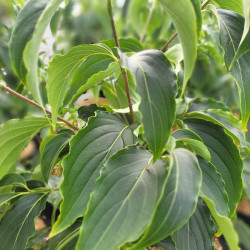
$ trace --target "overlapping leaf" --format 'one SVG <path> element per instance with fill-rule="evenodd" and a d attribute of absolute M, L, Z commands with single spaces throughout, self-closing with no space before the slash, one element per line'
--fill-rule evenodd
<path fill-rule="evenodd" d="M 187 82 L 191 75 L 194 68 L 197 54 L 197 33 L 196 14 L 192 3 L 189 1 L 175 0 L 177 1 L 167 0 L 159 0 L 165 6 L 168 13 L 175 27 L 182 45 L 183 50 L 185 67 L 183 87 L 183 92 L 187 83 Z"/>
<path fill-rule="evenodd" d="M 10 54 L 12 62 L 13 67 L 15 71 L 22 81 L 25 84 L 32 94 L 36 101 L 42 104 L 39 88 L 39 84 L 37 74 L 37 64 L 40 44 L 42 39 L 43 34 L 57 8 L 63 0 L 30 0 L 21 10 L 17 18 L 16 25 L 13 31 L 10 42 Z"/>
<path fill-rule="evenodd" d="M 176 106 L 175 102 L 176 88 L 176 78 L 169 62 L 161 51 L 153 50 L 149 50 L 134 54 L 133 56 L 124 60 L 124 66 L 129 68 L 134 75 L 135 75 L 137 87 L 137 91 L 141 98 L 141 101 L 139 109 L 142 116 L 142 122 L 144 130 L 144 137 L 148 144 L 150 150 L 152 150 L 154 154 L 154 160 L 160 157 L 171 132 L 171 128 L 175 118 L 175 112 Z"/>
<path fill-rule="evenodd" d="M 0 229 L 1 233 L 0 235 L 1 249 L 14 249 L 16 250 L 21 249 L 25 249 L 26 243 L 28 239 L 35 231 L 34 220 L 38 216 L 45 206 L 47 195 L 45 194 L 41 194 L 37 193 L 37 194 L 26 195 L 17 201 L 11 210 L 10 209 L 0 222 Z"/>
<path fill-rule="evenodd" d="M 186 224 L 181 228 L 173 234 L 173 239 L 176 245 L 176 249 L 182 249 L 203 250 L 214 250 L 213 241 L 213 237 L 216 232 L 214 223 L 208 208 L 200 198 L 199 200 L 196 209 L 194 213 Z"/>
<path fill-rule="evenodd" d="M 153 217 L 146 231 L 143 236 L 139 241 L 132 249 L 138 249 L 141 247 L 149 246 L 160 241 L 165 238 L 185 224 L 194 212 L 196 206 L 201 185 L 201 171 L 199 167 L 198 162 L 194 154 L 185 149 L 175 149 L 173 153 L 173 158 L 171 166 L 169 170 L 168 176 L 165 182 L 161 196 L 156 206 Z"/>
<path fill-rule="evenodd" d="M 58 220 L 54 226 L 51 235 L 54 235 L 60 232 L 72 224 L 76 219 L 84 214 L 89 198 L 90 194 L 94 189 L 96 179 L 99 177 L 99 173 L 106 160 L 116 151 L 126 146 L 133 144 L 133 135 L 132 131 L 121 119 L 118 115 L 116 115 L 104 112 L 98 112 L 96 117 L 91 117 L 86 127 L 78 132 L 78 133 L 70 142 L 70 153 L 63 162 L 64 172 L 64 180 L 61 186 L 61 191 L 64 199 L 60 209 L 61 213 Z"/>
<path fill-rule="evenodd" d="M 88 44 L 84 44 L 86 45 L 81 45 L 74 47 L 68 51 L 65 55 L 58 55 L 54 57 L 48 68 L 47 84 L 48 100 L 52 108 L 52 121 L 54 125 L 56 122 L 58 112 L 63 103 L 66 94 L 70 86 L 70 82 L 76 71 L 85 58 L 91 55 L 107 55 L 114 59 L 114 57 L 111 51 L 105 47 L 100 45 Z"/>
<path fill-rule="evenodd" d="M 27 117 L 21 120 L 16 119 L 14 120 L 10 120 L 0 126 L 0 156 L 1 154 L 0 161 L 0 178 L 9 172 L 15 169 L 15 163 L 17 162 L 18 158 L 25 146 L 40 129 L 49 125 L 49 119 L 42 117 Z"/>
<path fill-rule="evenodd" d="M 234 11 L 238 13 L 243 16 L 243 9 L 242 0 L 230 0 L 232 1 L 224 0 L 212 0 L 215 2 L 223 9 Z"/>
<path fill-rule="evenodd" d="M 242 190 L 242 181 L 241 177 L 243 166 L 242 160 L 240 156 L 239 151 L 237 147 L 234 143 L 232 139 L 224 132 L 223 128 L 210 122 L 205 122 L 207 121 L 196 119 L 191 120 L 185 120 L 186 125 L 192 130 L 199 135 L 210 152 L 211 156 L 211 162 L 216 168 L 216 169 L 221 175 L 225 183 L 225 189 L 228 195 L 229 201 L 228 206 L 230 211 L 230 215 L 234 214 L 237 205 L 240 199 Z"/>
<path fill-rule="evenodd" d="M 143 232 L 149 222 L 155 207 L 157 201 L 161 193 L 162 186 L 165 180 L 167 173 L 166 168 L 166 164 L 161 158 L 153 165 L 149 163 L 152 159 L 152 154 L 148 151 L 135 147 L 131 147 L 119 151 L 109 159 L 98 181 L 94 192 L 89 203 L 87 212 L 83 222 L 78 244 L 76 249 L 117 249 L 126 243 L 135 241 Z"/>

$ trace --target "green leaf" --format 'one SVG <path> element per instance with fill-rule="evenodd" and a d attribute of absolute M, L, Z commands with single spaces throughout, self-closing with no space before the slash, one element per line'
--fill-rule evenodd
<path fill-rule="evenodd" d="M 214 219 L 219 227 L 220 230 L 224 236 L 230 249 L 231 250 L 240 250 L 239 246 L 238 248 L 239 241 L 238 236 L 233 226 L 232 222 L 228 217 L 222 216 L 218 214 L 215 208 L 215 203 L 214 205 L 213 201 L 206 197 L 202 197 L 203 201 L 204 200 L 208 207 Z"/>
<path fill-rule="evenodd" d="M 123 39 L 119 39 L 119 43 L 121 51 L 126 52 L 138 52 L 143 50 L 143 48 L 140 42 L 135 39 L 129 38 L 125 38 L 127 39 L 121 38 Z M 106 45 L 107 46 L 111 49 L 116 47 L 114 39 L 109 39 L 111 40 L 105 40 L 101 41 L 101 43 Z"/>
<path fill-rule="evenodd" d="M 213 237 L 216 232 L 214 223 L 209 210 L 207 206 L 203 202 L 203 201 L 199 199 L 196 209 L 194 213 L 186 224 L 181 228 L 173 234 L 173 239 L 176 245 L 176 249 L 182 249 L 203 250 L 214 250 L 213 241 Z"/>
<path fill-rule="evenodd" d="M 119 151 L 109 159 L 97 182 L 96 187 L 91 197 L 81 230 L 79 240 L 76 249 L 117 249 L 128 242 L 132 242 L 139 238 L 149 223 L 157 201 L 161 193 L 162 186 L 167 174 L 166 168 L 167 164 L 160 158 L 154 165 L 150 164 L 153 157 L 150 152 L 137 147 L 131 147 Z"/>
<path fill-rule="evenodd" d="M 187 129 L 178 129 L 180 130 L 176 130 L 172 135 L 176 140 L 176 144 L 178 142 L 183 142 L 192 147 L 196 154 L 202 157 L 208 161 L 210 161 L 211 157 L 209 152 L 205 145 L 203 143 L 202 139 L 196 134 L 192 131 Z"/>
<path fill-rule="evenodd" d="M 234 11 L 242 15 L 243 17 L 243 9 L 242 0 L 230 0 L 232 1 L 224 0 L 212 0 L 215 2 L 223 9 L 230 10 Z"/>
<path fill-rule="evenodd" d="M 214 202 L 215 208 L 218 214 L 228 217 L 229 215 L 228 200 L 228 196 L 225 190 L 225 183 L 222 178 L 220 174 L 217 171 L 214 165 L 208 162 L 201 158 L 199 158 L 199 164 L 202 171 L 202 183 L 201 192 L 200 196 L 202 197 L 205 196 Z"/>
<path fill-rule="evenodd" d="M 185 120 L 185 123 L 188 127 L 190 129 L 199 135 L 210 152 L 211 156 L 211 163 L 215 166 L 217 170 L 221 175 L 225 183 L 225 189 L 228 195 L 229 200 L 228 204 L 230 212 L 230 216 L 234 214 L 236 207 L 240 199 L 242 190 L 242 181 L 241 177 L 243 166 L 242 160 L 240 156 L 239 151 L 236 145 L 234 144 L 232 139 L 224 132 L 223 128 L 210 122 L 205 122 L 207 121 L 196 119 L 191 120 Z"/>
<path fill-rule="evenodd" d="M 90 116 L 95 116 L 95 112 L 98 110 L 101 111 L 105 111 L 107 110 L 103 107 L 100 107 L 95 104 L 90 104 L 92 105 L 84 106 L 80 107 L 78 110 L 78 114 L 79 118 L 85 121 L 87 121 Z"/>
<path fill-rule="evenodd" d="M 194 212 L 196 206 L 201 185 L 201 171 L 199 167 L 197 159 L 194 154 L 187 150 L 178 148 L 173 151 L 173 157 L 167 178 L 166 179 L 161 196 L 157 203 L 153 217 L 143 236 L 139 241 L 132 249 L 136 249 L 140 247 L 151 245 L 160 241 L 165 238 L 185 224 Z"/>
<path fill-rule="evenodd" d="M 211 109 L 207 110 L 187 113 L 184 118 L 185 119 L 200 119 L 211 122 L 220 126 L 224 128 L 227 134 L 229 135 L 235 140 L 239 143 L 241 143 L 243 147 L 244 146 L 246 145 L 245 139 L 244 138 L 245 132 L 242 128 L 240 121 L 235 117 L 233 115 L 231 112 L 214 109 Z"/>
<path fill-rule="evenodd" d="M 46 202 L 47 194 L 40 194 L 36 194 L 26 195 L 17 201 L 12 209 L 8 211 L 1 221 L 0 224 L 0 229 L 1 233 L 0 235 L 1 249 L 25 249 L 26 243 L 28 239 L 35 231 L 34 220 L 41 212 L 44 208 Z"/>
<path fill-rule="evenodd" d="M 182 92 L 184 92 L 187 82 L 191 75 L 194 68 L 197 54 L 197 33 L 196 14 L 193 5 L 190 1 L 174 0 L 176 1 L 168 0 L 159 0 L 165 6 L 168 13 L 175 27 L 183 49 L 184 59 L 185 68 L 184 75 L 183 87 Z"/>
<path fill-rule="evenodd" d="M 48 95 L 48 101 L 52 108 L 52 121 L 55 126 L 57 116 L 59 109 L 62 105 L 66 94 L 70 86 L 71 79 L 72 79 L 76 71 L 85 58 L 91 55 L 105 55 L 109 56 L 115 60 L 116 60 L 110 50 L 103 46 L 91 44 L 84 44 L 86 45 L 81 45 L 74 47 L 68 51 L 65 55 L 56 55 L 53 59 L 48 68 L 47 73 L 48 73 L 47 80 L 47 86 L 46 84 Z"/>
<path fill-rule="evenodd" d="M 240 244 L 242 247 L 242 249 L 249 249 L 250 243 L 250 228 L 248 224 L 247 224 L 242 220 L 238 218 L 234 222 L 234 227 L 238 234 L 239 238 Z"/>
<path fill-rule="evenodd" d="M 82 93 L 86 92 L 79 89 L 86 84 L 89 80 L 91 78 L 98 77 L 96 76 L 101 74 L 98 72 L 102 72 L 103 76 L 103 72 L 107 72 L 110 64 L 114 61 L 113 60 L 109 55 L 103 54 L 99 54 L 90 56 L 84 60 L 75 72 L 73 77 L 70 83 L 70 86 L 65 98 L 64 103 L 68 104 L 71 99 L 72 99 L 73 95 L 75 100 L 76 96 L 77 93 L 77 97 L 80 93 Z M 102 77 L 102 79 L 100 81 L 104 79 Z M 115 64 L 114 62 L 112 65 Z"/>
<path fill-rule="evenodd" d="M 3 193 L 5 194 L 0 194 L 0 209 L 1 207 L 1 206 L 8 202 L 12 201 L 11 200 L 23 195 L 25 194 L 23 193 Z"/>
<path fill-rule="evenodd" d="M 137 91 L 141 98 L 139 110 L 142 115 L 142 122 L 144 130 L 144 137 L 148 144 L 149 149 L 153 151 L 154 157 L 154 161 L 161 156 L 163 150 L 170 135 L 172 126 L 175 118 L 175 112 L 176 106 L 175 102 L 176 88 L 176 78 L 169 62 L 161 51 L 153 50 L 149 50 L 134 54 L 133 56 L 124 60 L 125 67 L 128 67 L 135 76 L 137 87 Z"/>
<path fill-rule="evenodd" d="M 163 249 L 164 250 L 176 250 L 174 241 L 170 238 L 172 237 L 169 237 L 165 239 L 160 242 L 159 242 L 153 246 L 158 247 L 159 247 Z"/>
<path fill-rule="evenodd" d="M 190 0 L 193 5 L 196 15 L 197 28 L 197 32 L 198 38 L 202 27 L 202 21 L 201 6 L 201 1 L 199 0 Z"/>
<path fill-rule="evenodd" d="M 8 186 L 12 185 L 17 186 L 26 186 L 26 182 L 24 178 L 20 175 L 15 173 L 11 173 L 6 175 L 0 180 L 0 187 Z"/>
<path fill-rule="evenodd" d="M 181 44 L 177 44 L 173 46 L 166 51 L 165 54 L 168 60 L 173 63 L 177 65 L 180 64 L 180 63 L 183 59 L 183 53 Z"/>
<path fill-rule="evenodd" d="M 35 100 L 41 104 L 42 102 L 39 89 L 39 83 L 37 73 L 38 68 L 37 65 L 38 63 L 39 49 L 43 34 L 51 19 L 53 15 L 56 11 L 62 0 L 30 0 L 21 10 L 17 18 L 16 25 L 12 33 L 10 43 L 10 54 L 13 67 L 15 71 L 25 85 L 32 94 Z"/>
<path fill-rule="evenodd" d="M 10 120 L 0 126 L 0 153 L 1 157 L 0 158 L 0 178 L 1 178 L 10 171 L 15 169 L 15 165 L 21 153 L 25 146 L 35 135 L 40 129 L 49 125 L 49 119 L 42 117 L 27 117 L 21 120 L 17 119 Z"/>
<path fill-rule="evenodd" d="M 250 51 L 250 4 L 249 0 L 242 0 L 243 2 L 245 22 L 244 23 L 244 29 L 242 37 L 235 56 L 233 61 L 232 64 L 237 60 L 243 55 L 249 51 Z"/>
<path fill-rule="evenodd" d="M 238 14 L 234 12 L 225 10 L 219 10 L 213 9 L 213 11 L 217 17 L 219 23 L 220 29 L 220 33 L 221 45 L 225 52 L 225 63 L 227 68 L 229 68 L 234 58 L 243 33 L 244 22 L 244 18 Z M 239 93 L 240 98 L 241 114 L 242 125 L 245 130 L 247 123 L 250 116 L 250 88 L 249 84 L 250 72 L 248 69 L 250 64 L 250 52 L 247 53 L 234 63 L 234 64 L 231 68 L 231 75 L 235 78 L 237 85 Z"/>
<path fill-rule="evenodd" d="M 42 175 L 46 183 L 48 181 L 49 175 L 51 170 L 56 164 L 59 160 L 59 156 L 60 154 L 68 143 L 69 139 L 75 134 L 70 130 L 64 130 L 59 133 L 60 134 L 50 135 L 44 138 L 40 146 L 41 162 L 41 169 Z"/>
<path fill-rule="evenodd" d="M 91 192 L 94 190 L 95 182 L 99 175 L 100 170 L 111 155 L 125 146 L 133 144 L 133 135 L 132 131 L 123 121 L 119 116 L 104 112 L 97 112 L 96 117 L 91 117 L 86 127 L 78 132 L 78 133 L 70 142 L 70 154 L 63 160 L 64 176 L 64 180 L 61 186 L 61 192 L 64 198 L 60 208 L 61 213 L 58 220 L 54 226 L 51 233 L 52 236 L 60 232 L 72 224 L 76 219 L 84 214 Z"/>
<path fill-rule="evenodd" d="M 119 64 L 116 62 L 111 62 L 107 69 L 103 71 L 99 71 L 99 72 L 89 77 L 85 84 L 84 84 L 79 88 L 77 92 L 73 97 L 71 101 L 71 102 L 77 98 L 75 97 L 77 97 L 82 94 L 89 89 L 94 88 L 92 87 L 98 86 L 97 84 L 101 82 L 106 78 L 112 75 L 112 74 L 119 73 L 121 70 Z M 77 77 L 76 80 L 78 81 Z"/>

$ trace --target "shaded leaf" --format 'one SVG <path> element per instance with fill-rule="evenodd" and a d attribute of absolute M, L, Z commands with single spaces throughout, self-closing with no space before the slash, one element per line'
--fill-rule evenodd
<path fill-rule="evenodd" d="M 178 148 L 173 151 L 173 157 L 169 172 L 165 182 L 161 196 L 157 203 L 153 217 L 143 236 L 139 241 L 132 249 L 138 249 L 139 247 L 148 246 L 158 242 L 165 238 L 185 224 L 194 212 L 196 206 L 201 185 L 201 171 L 199 167 L 198 162 L 194 154 L 187 150 Z"/>
<path fill-rule="evenodd" d="M 99 176 L 100 169 L 101 169 L 108 158 L 115 152 L 125 146 L 133 144 L 133 135 L 132 131 L 123 121 L 119 116 L 104 112 L 97 112 L 96 117 L 91 117 L 86 127 L 78 132 L 78 133 L 70 142 L 70 154 L 63 160 L 64 176 L 64 180 L 60 188 L 64 199 L 60 208 L 61 213 L 52 230 L 51 235 L 54 235 L 60 232 L 72 224 L 76 219 L 84 214 L 91 193 L 94 189 L 96 180 Z"/>
<path fill-rule="evenodd" d="M 0 235 L 1 249 L 25 249 L 26 243 L 28 239 L 35 231 L 34 221 L 37 216 L 41 213 L 45 206 L 47 195 L 45 194 L 40 194 L 36 194 L 26 195 L 17 201 L 11 210 L 9 210 L 3 218 L 0 223 L 0 229 L 1 233 Z"/>
<path fill-rule="evenodd" d="M 211 155 L 211 162 L 216 168 L 216 169 L 221 175 L 225 183 L 225 189 L 228 195 L 229 201 L 228 205 L 230 211 L 230 215 L 234 214 L 236 207 L 240 199 L 242 190 L 242 181 L 241 177 L 243 165 L 237 146 L 234 144 L 232 139 L 224 132 L 223 128 L 210 122 L 205 121 L 197 119 L 191 120 L 185 120 L 185 124 L 192 130 L 200 136 L 207 147 Z"/>
<path fill-rule="evenodd" d="M 154 155 L 154 161 L 161 156 L 163 150 L 170 135 L 172 126 L 175 118 L 175 112 L 176 106 L 175 102 L 176 88 L 176 78 L 169 62 L 161 51 L 153 50 L 149 50 L 134 54 L 132 57 L 124 59 L 124 66 L 129 68 L 135 76 L 138 94 L 141 96 L 141 102 L 139 108 L 139 110 L 142 115 L 142 122 L 144 130 L 144 137 L 148 144 L 149 149 L 153 151 Z"/>
<path fill-rule="evenodd" d="M 9 185 L 20 186 L 26 186 L 26 182 L 24 178 L 20 175 L 15 173 L 11 173 L 6 175 L 0 180 L 0 187 L 9 186 Z"/>
<path fill-rule="evenodd" d="M 87 212 L 84 219 L 78 243 L 76 249 L 116 249 L 128 242 L 134 241 L 142 234 L 150 220 L 156 203 L 161 193 L 162 186 L 167 174 L 166 167 L 166 163 L 160 159 L 153 165 L 150 164 L 153 155 L 148 151 L 135 147 L 131 147 L 119 151 L 109 159 L 97 182 L 96 187 L 89 203 Z"/>
<path fill-rule="evenodd" d="M 209 210 L 202 200 L 199 199 L 196 209 L 194 213 L 186 224 L 181 228 L 173 234 L 173 239 L 176 245 L 176 249 L 182 249 L 203 250 L 214 250 L 213 241 L 213 237 L 216 232 L 214 223 L 211 215 Z"/>
<path fill-rule="evenodd" d="M 66 146 L 71 137 L 74 135 L 73 131 L 69 130 L 64 130 L 59 133 L 60 134 L 50 135 L 46 137 L 45 137 L 40 145 L 41 163 L 41 169 L 42 175 L 46 183 L 48 180 L 51 169 L 56 165 L 60 158 L 60 154 Z"/>
<path fill-rule="evenodd" d="M 239 238 L 240 244 L 242 247 L 242 249 L 244 249 L 248 250 L 250 245 L 250 229 L 249 225 L 242 220 L 238 218 L 234 222 L 234 227 L 238 234 Z"/>
<path fill-rule="evenodd" d="M 80 107 L 78 110 L 78 117 L 81 119 L 85 121 L 87 121 L 90 116 L 95 116 L 95 112 L 98 111 L 105 111 L 107 110 L 103 107 L 100 107 L 95 104 L 90 104 L 92 105 L 84 106 Z"/>
<path fill-rule="evenodd" d="M 27 117 L 21 120 L 17 119 L 10 120 L 0 126 L 0 156 L 1 154 L 0 161 L 0 178 L 9 172 L 15 169 L 15 163 L 17 162 L 18 158 L 25 146 L 40 129 L 49 125 L 49 119 L 42 117 Z"/>
<path fill-rule="evenodd" d="M 176 250 L 174 241 L 170 238 L 172 237 L 169 237 L 165 239 L 158 243 L 153 246 L 158 247 L 160 247 L 164 250 Z"/>
<path fill-rule="evenodd" d="M 16 25 L 12 33 L 10 43 L 10 54 L 13 67 L 15 71 L 20 78 L 22 82 L 26 85 L 28 89 L 32 94 L 36 101 L 42 103 L 39 89 L 39 85 L 37 73 L 38 67 L 37 68 L 38 61 L 39 49 L 43 34 L 51 19 L 56 10 L 62 1 L 63 0 L 39 0 L 41 1 L 34 0 L 30 0 L 21 10 L 17 18 Z"/>

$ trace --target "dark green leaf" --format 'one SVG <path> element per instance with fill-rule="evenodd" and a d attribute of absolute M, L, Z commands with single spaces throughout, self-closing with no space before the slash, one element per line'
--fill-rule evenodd
<path fill-rule="evenodd" d="M 26 186 L 26 182 L 24 178 L 20 175 L 15 173 L 11 173 L 6 175 L 0 180 L 0 187 L 12 185 L 17 186 Z"/>
<path fill-rule="evenodd" d="M 125 146 L 133 144 L 133 135 L 132 131 L 123 121 L 119 116 L 104 112 L 98 112 L 96 117 L 90 117 L 88 124 L 84 129 L 80 130 L 76 136 L 70 141 L 70 153 L 63 162 L 64 172 L 64 180 L 61 186 L 61 191 L 64 198 L 60 209 L 61 213 L 58 220 L 54 226 L 51 235 L 54 235 L 60 232 L 72 224 L 76 219 L 84 214 L 91 192 L 94 190 L 95 182 L 99 175 L 100 170 L 108 158 L 115 152 Z"/>
<path fill-rule="evenodd" d="M 191 120 L 185 120 L 185 124 L 192 130 L 200 136 L 210 152 L 211 156 L 211 162 L 216 168 L 216 169 L 221 175 L 225 183 L 225 189 L 227 193 L 229 198 L 229 202 L 228 204 L 230 212 L 230 216 L 234 214 L 236 207 L 240 199 L 242 190 L 242 181 L 241 177 L 243 165 L 237 146 L 234 144 L 232 139 L 224 132 L 223 128 L 210 122 L 205 122 L 207 121 L 196 119 Z"/>
<path fill-rule="evenodd" d="M 27 195 L 17 201 L 12 209 L 8 211 L 6 215 L 3 218 L 0 223 L 0 229 L 1 233 L 0 235 L 1 249 L 14 249 L 18 250 L 21 249 L 25 249 L 26 243 L 29 237 L 35 232 L 34 221 L 37 216 L 41 213 L 45 206 L 47 195 L 45 194 L 30 194 L 32 195 Z"/>
<path fill-rule="evenodd" d="M 152 150 L 154 154 L 154 161 L 161 156 L 163 150 L 170 135 L 172 126 L 175 118 L 175 112 L 176 106 L 175 102 L 176 88 L 176 78 L 169 62 L 161 51 L 153 50 L 149 50 L 134 54 L 133 56 L 124 60 L 125 67 L 128 67 L 135 76 L 136 80 L 138 94 L 141 96 L 141 101 L 139 109 L 142 115 L 142 122 L 144 130 L 144 137 L 148 144 L 150 150 Z"/>
<path fill-rule="evenodd" d="M 173 157 L 170 169 L 163 188 L 161 196 L 156 206 L 152 220 L 143 236 L 139 241 L 132 249 L 136 249 L 139 247 L 148 246 L 158 242 L 165 238 L 185 224 L 194 212 L 196 206 L 201 185 L 201 171 L 198 164 L 197 158 L 189 151 L 181 148 L 173 150 Z"/>
<path fill-rule="evenodd" d="M 238 219 L 234 221 L 234 227 L 238 234 L 239 238 L 240 244 L 242 246 L 242 250 L 243 249 L 249 250 L 250 242 L 250 229 L 249 225 L 242 220 L 238 218 Z"/>
<path fill-rule="evenodd" d="M 165 239 L 158 243 L 153 246 L 158 247 L 159 247 L 163 249 L 164 250 L 176 250 L 174 241 L 170 238 L 172 237 L 169 237 Z"/>
<path fill-rule="evenodd" d="M 207 250 L 214 250 L 213 241 L 213 237 L 216 232 L 215 228 L 216 228 L 209 210 L 202 200 L 199 199 L 196 209 L 194 213 L 186 224 L 181 228 L 173 234 L 173 239 L 176 245 L 176 248 L 178 249 Z"/>
<path fill-rule="evenodd" d="M 15 169 L 15 165 L 21 153 L 25 146 L 32 138 L 38 131 L 40 129 L 49 125 L 49 119 L 42 117 L 27 117 L 21 120 L 17 119 L 10 120 L 0 126 L 0 156 L 1 154 L 0 161 L 0 178 L 9 172 Z"/>
<path fill-rule="evenodd" d="M 201 6 L 201 1 L 199 0 L 190 0 L 193 5 L 196 15 L 197 29 L 197 33 L 199 38 L 199 36 L 202 26 L 202 21 Z"/>
<path fill-rule="evenodd" d="M 78 109 L 78 114 L 79 118 L 85 121 L 87 121 L 90 116 L 95 116 L 95 112 L 98 110 L 101 111 L 105 111 L 107 110 L 103 107 L 100 107 L 95 104 L 92 104 L 88 106 L 83 106 Z"/>
<path fill-rule="evenodd" d="M 69 140 L 74 134 L 71 130 L 64 130 L 59 133 L 60 134 L 50 135 L 44 138 L 40 146 L 41 162 L 41 169 L 42 175 L 46 183 L 48 180 L 51 169 L 56 165 L 60 158 L 60 154 L 66 146 L 67 145 Z"/>
<path fill-rule="evenodd" d="M 141 235 L 150 221 L 152 215 L 157 201 L 161 193 L 162 186 L 165 180 L 167 173 L 166 168 L 167 164 L 161 159 L 157 161 L 153 166 L 151 163 L 153 157 L 150 152 L 137 147 L 131 147 L 119 151 L 109 159 L 105 166 L 97 183 L 94 192 L 88 205 L 88 209 L 83 222 L 78 243 L 76 249 L 117 249 L 126 243 L 134 241 Z"/>
<path fill-rule="evenodd" d="M 22 81 L 27 87 L 30 91 L 35 99 L 40 103 L 42 103 L 39 89 L 39 85 L 37 73 L 37 64 L 40 44 L 42 39 L 43 34 L 51 19 L 56 10 L 62 1 L 63 0 L 38 0 L 30 0 L 22 9 L 19 14 L 17 18 L 16 25 L 12 33 L 10 44 L 10 54 L 12 62 L 13 67 L 15 71 Z"/>

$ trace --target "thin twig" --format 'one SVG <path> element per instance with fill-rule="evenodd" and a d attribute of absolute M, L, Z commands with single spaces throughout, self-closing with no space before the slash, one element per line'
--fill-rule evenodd
<path fill-rule="evenodd" d="M 174 33 L 170 38 L 164 45 L 161 49 L 161 51 L 165 52 L 170 43 L 173 41 L 178 34 L 176 33 Z M 207 0 L 203 2 L 201 6 L 201 9 L 204 9 L 206 6 L 210 1 L 211 0 Z"/>
<path fill-rule="evenodd" d="M 130 112 L 131 120 L 132 123 L 134 123 L 134 115 L 131 98 L 127 74 L 125 69 L 121 66 L 120 59 L 120 55 L 118 50 L 118 52 L 118 56 L 119 60 L 118 62 L 122 73 L 122 76 L 124 81 L 126 93 L 127 98 Z M 115 23 L 113 18 L 113 14 L 111 0 L 107 0 L 107 7 L 110 19 L 112 30 L 114 38 L 115 44 L 117 48 L 119 50 L 120 48 L 119 42 L 116 30 Z"/>
<path fill-rule="evenodd" d="M 0 83 L 0 88 L 2 88 L 7 92 L 14 96 L 19 97 L 17 98 L 21 99 L 26 102 L 38 108 L 51 115 L 52 114 L 51 111 L 48 110 L 44 108 L 35 102 L 20 94 L 3 84 Z M 59 116 L 57 116 L 58 120 L 62 121 L 63 122 L 69 127 L 74 130 L 77 131 L 78 129 L 73 126 L 70 122 Z"/>

